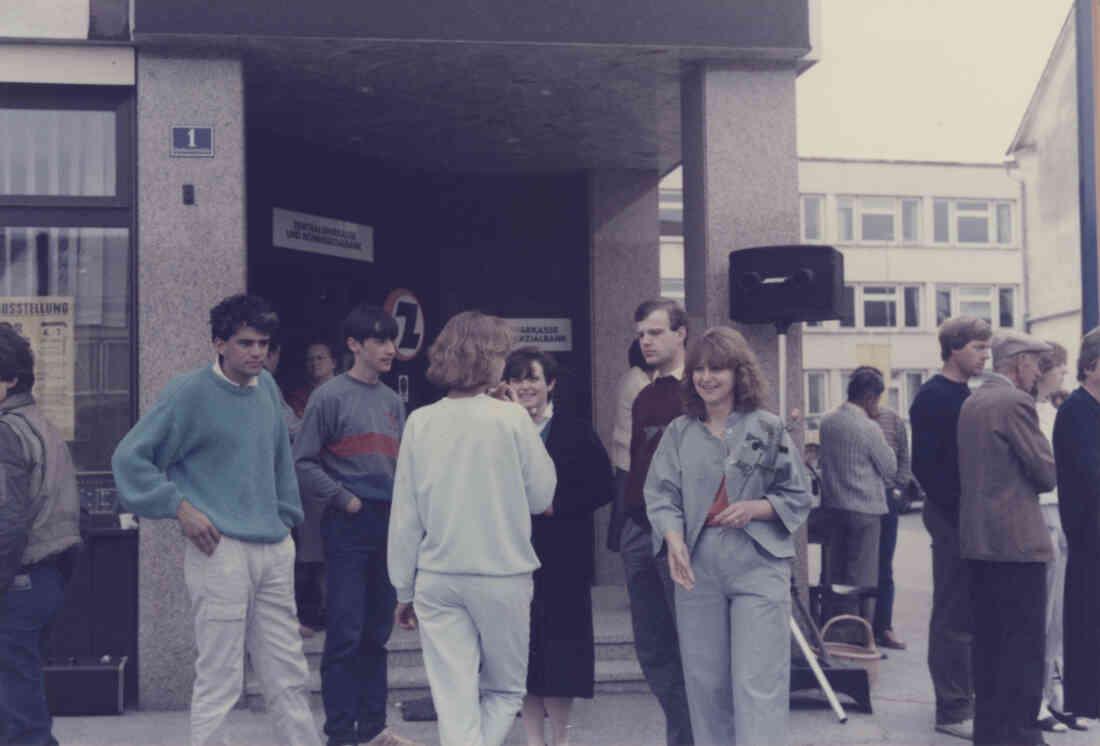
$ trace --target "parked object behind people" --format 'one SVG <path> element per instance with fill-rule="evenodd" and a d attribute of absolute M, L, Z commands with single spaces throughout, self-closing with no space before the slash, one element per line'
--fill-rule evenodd
<path fill-rule="evenodd" d="M 1039 495 L 1040 506 L 1055 557 L 1046 565 L 1047 601 L 1045 623 L 1045 650 L 1042 700 L 1037 718 L 1037 727 L 1054 733 L 1067 730 L 1067 725 L 1053 715 L 1052 710 L 1062 715 L 1065 711 L 1062 682 L 1064 675 L 1063 642 L 1063 609 L 1067 545 L 1059 513 L 1057 488 Z M 1057 408 L 1052 401 L 1052 395 L 1060 390 L 1065 377 L 1067 354 L 1065 348 L 1056 342 L 1046 341 L 1052 350 L 1040 354 L 1038 359 L 1039 377 L 1035 385 L 1036 408 L 1040 428 L 1049 443 L 1053 441 L 1053 431 Z"/>
<path fill-rule="evenodd" d="M 1100 600 L 1100 460 L 1097 456 L 1100 451 L 1100 329 L 1094 329 L 1083 337 L 1077 361 L 1077 379 L 1081 386 L 1073 391 L 1058 410 L 1055 421 L 1053 441 L 1057 467 L 1059 511 L 1067 543 L 1067 558 L 1064 601 L 1064 707 L 1070 723 L 1079 725 L 1079 719 L 1100 717 Z"/>
<path fill-rule="evenodd" d="M 1046 594 L 1046 563 L 1054 559 L 1050 540 L 1039 505 L 1038 495 L 1055 487 L 1055 464 L 1050 445 L 1041 432 L 1031 392 L 1039 373 L 1038 354 L 1050 351 L 1049 345 L 1022 333 L 1004 330 L 992 339 L 993 372 L 961 408 L 958 426 L 960 476 L 959 531 L 961 556 L 969 561 L 974 615 L 973 661 L 975 704 L 974 744 L 1039 744 L 1043 740 L 1035 722 L 1041 699 L 1044 653 Z"/>
<path fill-rule="evenodd" d="M 241 696 L 246 647 L 262 683 L 278 743 L 306 746 L 320 743 L 308 700 L 309 676 L 295 612 L 293 580 L 294 544 L 289 531 L 304 518 L 278 387 L 263 365 L 271 337 L 278 332 L 278 318 L 268 304 L 255 296 L 239 295 L 225 299 L 209 312 L 215 361 L 172 379 L 153 406 L 120 442 L 111 461 L 123 506 L 146 519 L 178 519 L 185 538 L 184 579 L 192 605 L 198 651 L 191 709 L 191 745 L 222 742 L 224 721 Z"/>
<path fill-rule="evenodd" d="M 682 391 L 686 411 L 666 428 L 645 480 L 645 499 L 659 561 L 666 561 L 675 584 L 675 603 L 693 735 L 698 744 L 786 744 L 790 675 L 790 565 L 794 550 L 792 535 L 809 515 L 810 499 L 800 459 L 780 419 L 763 409 L 765 386 L 760 366 L 744 338 L 732 328 L 714 326 L 691 344 L 687 353 Z"/>
<path fill-rule="evenodd" d="M 391 369 L 396 352 L 397 322 L 381 308 L 364 303 L 354 307 L 342 323 L 342 336 L 355 361 L 350 370 L 321 384 L 309 398 L 301 430 L 294 446 L 295 465 L 304 496 L 323 512 L 321 523 L 327 586 L 326 636 L 321 665 L 322 693 L 326 717 L 324 729 L 331 746 L 362 743 L 374 746 L 395 746 L 412 743 L 386 727 L 387 675 L 387 642 L 392 631 L 395 594 L 386 570 L 386 543 L 397 455 L 405 420 L 405 407 L 397 394 L 379 379 Z"/>
<path fill-rule="evenodd" d="M 875 420 L 885 385 L 881 373 L 874 368 L 862 367 L 853 372 L 848 387 L 848 400 L 823 418 L 820 429 L 823 494 L 822 505 L 826 510 L 828 583 L 874 588 L 878 585 L 879 547 L 883 514 L 887 514 L 886 489 L 896 476 L 897 460 Z M 874 617 L 874 600 L 864 600 L 860 609 L 854 601 L 837 599 L 825 613 L 829 617 L 845 614 L 861 614 L 870 625 Z"/>
<path fill-rule="evenodd" d="M 397 595 L 396 620 L 405 629 L 420 627 L 424 663 L 438 717 L 442 746 L 498 746 L 507 738 L 526 691 L 533 572 L 540 566 L 531 542 L 531 517 L 550 510 L 557 482 L 554 466 L 528 413 L 513 401 L 495 399 L 486 392 L 507 390 L 498 386 L 511 345 L 511 333 L 504 320 L 469 310 L 451 318 L 429 350 L 428 379 L 449 392 L 442 400 L 414 411 L 407 422 L 397 464 L 388 541 L 388 570 Z"/>
<path fill-rule="evenodd" d="M 993 333 L 987 321 L 961 315 L 944 321 L 938 335 L 943 366 L 940 372 L 922 385 L 909 410 L 913 439 L 912 468 L 916 478 L 925 491 L 923 521 L 931 537 L 933 593 L 929 630 L 928 663 L 935 695 L 935 730 L 966 739 L 972 738 L 974 709 L 971 658 L 973 617 L 968 565 L 960 557 L 958 532 L 959 470 L 957 422 L 960 409 L 970 393 L 968 380 L 981 374 L 989 357 L 989 342 Z"/>
<path fill-rule="evenodd" d="M 45 631 L 60 611 L 64 600 L 64 586 L 73 569 L 73 554 L 80 544 L 78 491 L 72 459 L 62 435 L 45 417 L 31 394 L 35 381 L 33 353 L 29 342 L 8 323 L 0 323 L 0 744 L 55 744 L 42 671 L 41 644 Z"/>
<path fill-rule="evenodd" d="M 643 492 L 651 460 L 666 426 L 682 413 L 681 382 L 687 329 L 687 313 L 676 300 L 656 299 L 641 303 L 634 313 L 635 326 L 642 353 L 655 372 L 653 381 L 636 396 L 632 409 L 631 460 L 623 496 L 625 518 L 620 536 L 620 551 L 625 571 L 636 654 L 646 680 L 661 706 L 666 719 L 666 736 L 669 746 L 693 743 L 675 617 L 674 588 L 666 562 L 654 558 L 652 537 Z"/>
<path fill-rule="evenodd" d="M 558 480 L 550 514 L 532 518 L 532 543 L 541 566 L 533 575 L 534 592 L 531 610 L 531 633 L 526 695 L 522 710 L 529 746 L 562 746 L 568 743 L 568 723 L 573 697 L 593 698 L 595 656 L 591 586 L 594 575 L 595 536 L 593 511 L 612 500 L 614 485 L 608 454 L 590 424 L 555 407 L 560 369 L 554 357 L 531 346 L 511 352 L 503 374 L 518 402 L 527 411 L 540 434 L 553 461 Z M 544 720 L 548 716 L 550 739 L 544 739 Z"/>

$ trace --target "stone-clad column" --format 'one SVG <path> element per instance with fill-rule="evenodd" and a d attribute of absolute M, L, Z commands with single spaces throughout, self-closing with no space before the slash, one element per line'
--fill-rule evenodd
<path fill-rule="evenodd" d="M 659 264 L 658 173 L 654 171 L 624 171 L 593 171 L 588 180 L 591 241 L 592 386 L 595 427 L 609 453 L 615 417 L 618 379 L 627 369 L 627 350 L 634 333 L 633 311 L 640 302 L 660 295 Z M 609 508 L 604 508 L 596 513 L 596 584 L 621 584 L 625 582 L 621 560 L 605 548 Z"/>
<path fill-rule="evenodd" d="M 686 74 L 681 87 L 683 158 L 686 305 L 695 331 L 712 325 L 729 324 L 728 252 L 754 246 L 798 243 L 799 232 L 798 164 L 796 147 L 795 72 L 793 66 L 765 69 L 706 63 Z M 778 348 L 775 330 L 769 325 L 736 325 L 756 351 L 771 384 L 770 409 L 777 410 L 779 385 Z M 801 325 L 792 325 L 787 340 L 787 408 L 802 407 Z M 795 572 L 803 587 L 806 581 L 805 534 L 801 533 Z M 801 445 L 801 430 L 795 430 L 796 442 Z"/>
<path fill-rule="evenodd" d="M 139 53 L 137 69 L 138 171 L 138 321 L 140 408 L 145 413 L 172 376 L 213 360 L 207 312 L 221 298 L 245 290 L 246 264 L 244 183 L 244 113 L 242 63 L 238 60 L 177 58 Z M 182 709 L 189 705 L 195 655 L 192 620 L 183 580 L 183 539 L 177 522 L 144 520 L 141 524 L 139 550 L 139 697 L 143 709 Z M 173 158 L 168 155 L 172 125 L 206 125 L 214 127 L 214 158 Z M 183 205 L 182 193 L 184 184 L 194 185 L 195 205 Z"/>

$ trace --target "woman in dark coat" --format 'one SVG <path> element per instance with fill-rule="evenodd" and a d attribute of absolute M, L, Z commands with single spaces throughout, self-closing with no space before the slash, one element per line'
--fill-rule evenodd
<path fill-rule="evenodd" d="M 594 665 L 594 637 L 590 589 L 594 572 L 594 510 L 611 501 L 615 487 L 609 457 L 590 424 L 565 412 L 555 412 L 551 399 L 559 375 L 555 358 L 530 346 L 512 352 L 506 364 L 504 375 L 518 401 L 528 411 L 541 434 L 555 466 L 558 479 L 551 515 L 535 516 L 532 521 L 532 543 L 542 566 L 534 573 L 527 693 L 522 710 L 529 746 L 543 746 L 543 715 L 549 715 L 551 731 L 550 743 L 556 745 L 568 743 L 568 720 L 573 697 L 593 697 Z"/>
<path fill-rule="evenodd" d="M 1068 546 L 1063 617 L 1064 621 L 1064 700 L 1066 713 L 1051 713 L 1072 727 L 1083 730 L 1084 725 L 1077 718 L 1100 718 L 1100 567 L 1100 363 L 1100 328 L 1084 336 L 1078 360 L 1078 379 L 1082 385 L 1067 397 L 1056 414 L 1053 442 L 1057 471 L 1060 515 Z"/>

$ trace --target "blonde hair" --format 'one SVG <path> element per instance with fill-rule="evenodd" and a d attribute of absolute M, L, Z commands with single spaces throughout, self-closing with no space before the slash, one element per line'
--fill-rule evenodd
<path fill-rule="evenodd" d="M 503 319 L 476 311 L 464 311 L 452 317 L 446 324 L 428 351 L 429 365 L 426 376 L 434 385 L 447 390 L 467 390 L 496 383 L 500 372 L 500 365 L 511 349 L 512 337 L 510 328 Z"/>
<path fill-rule="evenodd" d="M 733 407 L 735 411 L 750 412 L 762 407 L 767 393 L 767 386 L 762 369 L 755 355 L 745 338 L 735 329 L 720 326 L 707 329 L 700 337 L 692 341 L 687 350 L 681 392 L 685 413 L 697 417 L 705 417 L 706 408 L 694 385 L 692 372 L 705 364 L 714 369 L 730 369 L 733 373 Z"/>

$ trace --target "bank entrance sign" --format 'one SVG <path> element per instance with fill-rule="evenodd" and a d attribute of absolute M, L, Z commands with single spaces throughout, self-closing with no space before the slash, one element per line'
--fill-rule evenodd
<path fill-rule="evenodd" d="M 545 352 L 569 352 L 573 350 L 572 326 L 570 318 L 509 318 L 505 319 L 511 328 L 513 335 L 513 349 L 525 346 L 534 346 Z"/>
<path fill-rule="evenodd" d="M 313 215 L 273 207 L 273 244 L 279 247 L 369 262 L 374 262 L 373 227 L 333 218 Z"/>

